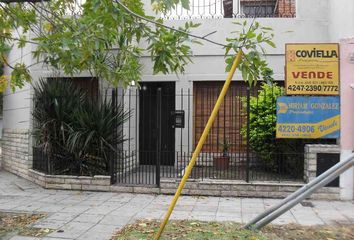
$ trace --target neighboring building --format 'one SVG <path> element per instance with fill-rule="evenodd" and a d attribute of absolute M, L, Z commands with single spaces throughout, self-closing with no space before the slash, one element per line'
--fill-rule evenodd
<path fill-rule="evenodd" d="M 126 91 L 118 89 L 119 100 L 125 103 L 125 109 L 133 109 L 133 116 L 124 129 L 124 133 L 129 139 L 122 148 L 130 154 L 119 167 L 118 182 L 130 184 L 156 184 L 155 177 L 146 173 L 155 173 L 156 162 L 160 159 L 163 171 L 161 177 L 173 178 L 181 175 L 192 151 L 202 131 L 222 83 L 226 78 L 224 58 L 224 49 L 204 41 L 203 46 L 193 45 L 193 62 L 187 66 L 185 75 L 153 75 L 149 55 L 144 56 L 141 60 L 144 66 L 140 91 L 133 86 Z M 164 23 L 174 26 L 182 25 L 187 20 L 191 19 L 202 24 L 194 33 L 202 35 L 215 31 L 217 32 L 207 37 L 221 43 L 235 30 L 234 21 L 246 19 L 250 21 L 255 14 L 260 24 L 274 28 L 276 49 L 267 48 L 267 59 L 274 72 L 275 81 L 283 85 L 285 60 L 284 53 L 285 43 L 318 43 L 339 42 L 340 39 L 354 36 L 354 2 L 350 0 L 230 0 L 219 1 L 215 0 L 204 1 L 191 0 L 191 11 L 177 9 L 164 17 L 168 20 Z M 213 156 L 220 151 L 219 143 L 226 138 L 232 141 L 230 166 L 235 166 L 236 170 L 223 176 L 213 170 L 197 170 L 192 173 L 192 178 L 207 178 L 243 180 L 258 174 L 241 170 L 247 160 L 246 145 L 241 129 L 245 122 L 242 98 L 246 96 L 246 87 L 240 74 L 236 71 L 230 92 L 208 139 L 197 165 L 197 169 L 213 166 Z M 32 127 L 32 117 L 31 86 L 27 85 L 22 89 L 18 89 L 14 94 L 9 90 L 4 94 L 3 153 L 2 168 L 27 178 L 32 165 L 32 140 L 30 134 Z M 30 70 L 34 79 L 52 77 L 52 72 L 38 65 Z M 21 57 L 21 53 L 15 49 L 8 56 L 8 62 L 14 62 Z M 34 61 L 28 53 L 31 49 L 25 49 L 22 59 L 29 65 Z M 279 180 L 279 176 L 274 179 L 269 174 L 253 180 L 261 181 L 265 180 Z M 104 82 L 92 84 L 101 90 L 106 88 Z M 150 0 L 146 0 L 147 13 L 153 15 L 150 5 Z M 161 152 L 156 153 L 158 136 L 161 140 Z M 81 80 L 91 75 L 83 73 L 78 76 Z M 354 179 L 347 178 L 341 182 L 354 182 Z M 256 196 L 272 196 L 269 189 L 267 195 L 253 195 Z M 157 119 L 160 104 L 161 118 Z M 157 94 L 161 89 L 161 102 Z M 184 128 L 176 127 L 183 122 Z M 157 129 L 161 129 L 161 136 L 158 135 Z M 202 1 L 204 6 L 197 5 Z M 138 172 L 145 172 L 141 176 Z M 124 178 L 127 174 L 131 178 Z"/>

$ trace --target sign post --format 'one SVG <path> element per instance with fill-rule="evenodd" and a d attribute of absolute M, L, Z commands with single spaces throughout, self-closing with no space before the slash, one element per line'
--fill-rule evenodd
<path fill-rule="evenodd" d="M 285 86 L 287 95 L 339 95 L 339 44 L 286 44 L 286 82 Z"/>

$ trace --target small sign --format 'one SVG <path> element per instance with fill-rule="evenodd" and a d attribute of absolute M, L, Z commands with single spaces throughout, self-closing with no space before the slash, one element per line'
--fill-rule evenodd
<path fill-rule="evenodd" d="M 339 44 L 286 44 L 286 95 L 339 95 Z"/>
<path fill-rule="evenodd" d="M 277 138 L 304 138 L 308 139 L 325 138 L 339 138 L 340 134 L 340 101 L 339 97 L 316 97 L 296 96 L 292 97 L 288 96 L 283 96 L 277 98 L 277 112 L 276 135 Z"/>
<path fill-rule="evenodd" d="M 173 117 L 174 122 L 172 126 L 174 128 L 184 128 L 185 123 L 185 119 L 184 119 L 185 117 L 184 110 L 177 110 L 170 113 L 174 116 Z"/>

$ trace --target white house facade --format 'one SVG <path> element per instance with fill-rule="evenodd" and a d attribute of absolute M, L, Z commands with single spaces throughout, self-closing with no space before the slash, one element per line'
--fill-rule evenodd
<path fill-rule="evenodd" d="M 130 139 L 120 148 L 128 153 L 117 181 L 129 191 L 141 181 L 153 185 L 151 192 L 164 187 L 168 190 L 158 190 L 163 193 L 172 193 L 178 178 L 182 174 L 199 137 L 217 94 L 214 90 L 220 88 L 222 83 L 226 79 L 224 49 L 217 45 L 202 40 L 203 45 L 191 44 L 193 53 L 191 57 L 193 62 L 188 65 L 184 74 L 154 75 L 152 71 L 152 65 L 149 54 L 142 57 L 143 71 L 141 82 L 141 90 L 132 85 L 126 90 L 119 88 L 114 93 L 127 110 L 133 109 L 132 117 L 124 127 L 124 135 Z M 204 1 L 204 5 L 215 6 L 212 13 L 205 13 L 205 6 L 200 12 L 196 10 L 202 1 L 191 0 L 193 13 L 174 12 L 167 16 L 164 23 L 170 26 L 177 27 L 190 20 L 202 24 L 192 33 L 201 36 L 214 32 L 207 38 L 224 44 L 226 37 L 230 36 L 237 26 L 232 22 L 245 20 L 253 22 L 245 12 L 252 11 L 251 5 L 255 2 L 261 5 L 260 16 L 256 19 L 261 25 L 274 28 L 276 48 L 267 47 L 265 56 L 274 73 L 274 80 L 282 85 L 285 79 L 284 69 L 285 65 L 285 43 L 347 43 L 354 35 L 354 0 L 279 0 L 255 1 L 233 0 L 231 15 L 227 16 L 227 10 L 223 10 L 222 1 Z M 243 103 L 241 98 L 246 96 L 248 92 L 242 92 L 247 87 L 243 82 L 241 74 L 236 71 L 229 96 L 218 122 L 220 126 L 213 129 L 196 167 L 212 167 L 215 162 L 211 159 L 219 150 L 219 138 L 227 136 L 232 141 L 230 166 L 234 167 L 234 171 L 221 171 L 208 170 L 194 171 L 192 178 L 196 180 L 192 184 L 187 194 L 204 194 L 203 188 L 215 195 L 227 195 L 246 196 L 281 197 L 288 192 L 280 190 L 280 186 L 290 192 L 316 176 L 317 153 L 327 153 L 340 154 L 341 139 L 333 139 L 330 146 L 308 146 L 304 151 L 305 156 L 302 165 L 304 174 L 299 178 L 295 179 L 279 176 L 274 180 L 270 174 L 260 176 L 256 170 L 243 173 L 242 163 L 248 160 L 248 166 L 255 164 L 248 153 L 241 133 L 245 118 L 241 117 Z M 32 148 L 33 144 L 32 130 L 33 90 L 30 84 L 13 92 L 9 88 L 3 95 L 3 127 L 1 168 L 37 182 L 44 180 L 34 180 Z M 354 169 L 350 169 L 340 177 L 338 186 L 318 193 L 319 197 L 333 196 L 343 199 L 354 199 Z M 21 51 L 14 48 L 7 57 L 9 63 L 22 61 L 29 65 L 35 62 L 30 53 L 36 46 L 29 46 Z M 29 69 L 34 80 L 53 76 L 53 70 L 39 64 Z M 149 176 L 147 172 L 156 174 L 156 160 L 163 166 L 161 174 L 161 186 L 156 187 L 155 175 Z M 268 11 L 274 15 L 276 8 L 278 12 L 284 11 L 282 17 L 267 17 Z M 157 148 L 156 141 L 160 137 L 160 154 L 149 153 Z M 147 14 L 153 15 L 149 0 L 145 0 Z M 105 82 L 99 80 L 98 89 L 108 89 Z M 93 77 L 88 73 L 83 73 L 76 77 L 83 79 Z M 206 188 L 216 179 L 216 189 Z M 159 126 L 160 136 L 156 132 L 156 121 L 160 121 Z M 5 74 L 9 76 L 11 69 L 5 67 Z M 133 181 L 123 177 L 128 174 L 132 179 L 139 178 Z M 105 186 L 105 190 L 114 190 L 114 188 Z M 219 189 L 224 183 L 225 192 Z M 157 91 L 162 91 L 159 101 Z M 351 103 L 342 101 L 342 106 Z M 154 119 L 147 120 L 152 114 Z M 145 173 L 138 176 L 140 170 Z M 349 80 L 354 82 L 354 76 Z M 165 172 L 163 169 L 172 169 Z M 161 106 L 157 111 L 156 106 Z"/>

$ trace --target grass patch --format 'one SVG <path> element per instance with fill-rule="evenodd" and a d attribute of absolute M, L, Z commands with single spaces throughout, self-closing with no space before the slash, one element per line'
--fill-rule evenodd
<path fill-rule="evenodd" d="M 270 226 L 265 228 L 260 231 L 250 231 L 241 229 L 241 225 L 239 223 L 229 222 L 214 222 L 184 221 L 172 221 L 167 225 L 162 237 L 160 238 L 163 240 L 202 240 L 207 239 L 230 240 L 295 240 L 299 239 L 304 240 L 354 240 L 354 226 L 350 225 L 321 226 L 311 227 L 305 227 L 296 225 Z M 130 240 L 153 239 L 154 236 L 158 229 L 160 222 L 156 221 L 151 221 L 143 220 L 127 226 L 112 237 L 112 240 Z"/>
<path fill-rule="evenodd" d="M 0 239 L 5 239 L 9 238 L 14 235 L 28 236 L 35 237 L 41 237 L 45 236 L 53 230 L 47 229 L 37 228 L 31 227 L 32 224 L 46 215 L 41 214 L 30 214 L 8 213 L 4 213 L 0 212 Z"/>

